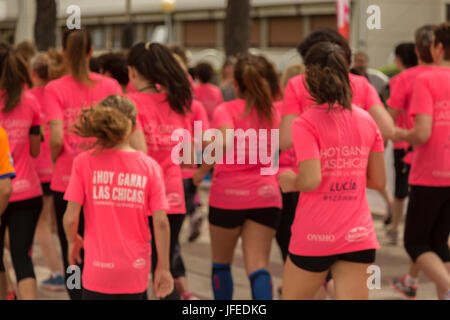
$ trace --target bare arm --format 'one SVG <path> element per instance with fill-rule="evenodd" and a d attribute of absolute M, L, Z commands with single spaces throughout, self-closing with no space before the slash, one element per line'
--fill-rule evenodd
<path fill-rule="evenodd" d="M 432 133 L 433 118 L 429 115 L 423 114 L 417 114 L 415 117 L 415 124 L 413 129 L 409 130 L 402 129 L 398 128 L 396 129 L 395 140 L 398 141 L 405 141 L 414 146 L 419 146 L 424 144 L 428 142 Z"/>
<path fill-rule="evenodd" d="M 57 161 L 56 160 L 60 154 L 62 150 L 63 146 L 63 121 L 59 120 L 51 120 L 50 123 L 50 149 L 53 163 Z"/>
<path fill-rule="evenodd" d="M 384 152 L 371 152 L 369 156 L 367 172 L 367 188 L 373 189 L 381 191 L 385 189 L 386 181 L 386 174 L 384 156 Z"/>
<path fill-rule="evenodd" d="M 293 147 L 293 143 L 291 130 L 292 124 L 297 117 L 297 115 L 293 114 L 287 114 L 289 115 L 284 115 L 281 120 L 280 127 L 280 149 L 284 151 L 289 149 Z"/>
<path fill-rule="evenodd" d="M 299 173 L 296 180 L 296 189 L 302 192 L 310 192 L 316 190 L 320 185 L 322 181 L 321 170 L 321 164 L 320 160 L 316 159 L 309 160 L 303 161 L 299 163 Z"/>
<path fill-rule="evenodd" d="M 376 123 L 382 135 L 384 140 L 386 140 L 390 139 L 394 136 L 395 128 L 394 120 L 393 119 L 388 112 L 383 106 L 375 105 L 377 106 L 372 106 L 369 110 L 369 112 L 372 117 Z"/>
<path fill-rule="evenodd" d="M 30 154 L 33 158 L 37 158 L 38 157 L 40 153 L 41 141 L 41 135 L 36 135 L 32 134 L 31 136 L 30 134 Z"/>
<path fill-rule="evenodd" d="M 130 141 L 131 147 L 135 149 L 144 152 L 146 155 L 148 151 L 145 139 L 145 134 L 144 136 L 143 130 L 136 130 L 131 134 L 130 139 Z"/>
<path fill-rule="evenodd" d="M 81 263 L 82 261 L 80 254 L 81 249 L 83 246 L 83 240 L 78 233 L 79 218 L 81 210 L 81 205 L 75 202 L 69 201 L 66 210 L 64 214 L 63 223 L 64 228 L 66 236 L 68 243 L 68 256 L 69 264 L 73 265 L 77 263 Z"/>
<path fill-rule="evenodd" d="M 170 270 L 169 256 L 170 238 L 170 227 L 166 212 L 164 210 L 160 210 L 154 212 L 152 216 L 154 229 L 154 238 L 156 245 L 158 257 L 158 267 L 166 270 Z"/>
<path fill-rule="evenodd" d="M 2 215 L 8 205 L 10 197 L 12 193 L 12 183 L 10 178 L 6 178 L 4 179 L 0 179 L 0 216 Z"/>

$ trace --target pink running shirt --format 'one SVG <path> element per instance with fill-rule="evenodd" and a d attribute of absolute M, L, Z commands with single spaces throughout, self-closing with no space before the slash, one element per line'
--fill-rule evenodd
<path fill-rule="evenodd" d="M 293 140 L 298 163 L 308 160 L 317 159 L 321 160 L 322 181 L 318 189 L 311 192 L 302 192 L 296 211 L 296 215 L 292 227 L 292 235 L 289 250 L 293 255 L 312 256 L 325 256 L 358 251 L 379 248 L 367 199 L 366 192 L 368 159 L 371 152 L 383 152 L 384 148 L 382 137 L 374 121 L 368 113 L 360 108 L 353 106 L 351 111 L 342 111 L 339 107 L 328 112 L 328 106 L 314 106 L 293 122 L 292 129 Z"/>
<path fill-rule="evenodd" d="M 98 153 L 92 152 L 84 152 L 77 156 L 74 161 L 71 178 L 64 197 L 65 200 L 75 202 L 82 205 L 85 219 L 84 244 L 85 253 L 84 260 L 84 269 L 82 275 L 83 287 L 92 291 L 109 294 L 130 294 L 144 292 L 148 286 L 148 280 L 151 263 L 151 249 L 150 244 L 151 236 L 148 219 L 155 211 L 168 209 L 161 169 L 155 161 L 140 151 L 131 152 L 107 149 Z"/>
<path fill-rule="evenodd" d="M 450 186 L 450 86 L 450 68 L 436 67 L 430 71 L 418 77 L 414 87 L 410 110 L 410 114 L 414 117 L 419 114 L 425 114 L 433 117 L 433 124 L 431 136 L 425 144 L 414 148 L 409 181 L 411 185 L 438 187 L 446 187 Z"/>
<path fill-rule="evenodd" d="M 288 150 L 282 151 L 279 154 L 279 170 L 278 175 L 282 173 L 287 170 L 292 170 L 296 163 L 295 152 L 294 148 L 293 147 Z M 274 103 L 275 108 L 277 109 L 280 114 L 283 106 L 283 101 L 278 101 Z"/>
<path fill-rule="evenodd" d="M 42 190 L 40 181 L 33 162 L 33 159 L 30 154 L 30 129 L 36 126 L 40 126 L 42 123 L 40 116 L 40 107 L 38 102 L 34 96 L 25 90 L 18 105 L 11 111 L 7 112 L 3 112 L 4 102 L 0 103 L 0 126 L 3 127 L 7 134 L 16 173 L 16 178 L 12 180 L 12 184 L 13 192 L 10 198 L 10 202 L 15 202 L 34 198 L 42 195 Z M 0 97 L 4 94 L 4 90 L 0 90 Z"/>
<path fill-rule="evenodd" d="M 67 186 L 70 176 L 73 159 L 83 150 L 79 146 L 88 140 L 79 137 L 69 131 L 74 123 L 81 109 L 94 105 L 110 95 L 115 94 L 121 95 L 122 91 L 120 86 L 116 80 L 95 73 L 91 73 L 90 78 L 96 82 L 90 87 L 77 81 L 71 76 L 65 76 L 59 79 L 52 81 L 46 86 L 45 91 L 48 121 L 57 120 L 62 120 L 64 124 L 63 148 L 54 166 L 54 172 L 51 183 L 51 189 L 57 192 L 64 192 Z"/>
<path fill-rule="evenodd" d="M 199 84 L 194 87 L 194 94 L 197 99 L 201 101 L 207 113 L 209 120 L 212 121 L 214 111 L 216 107 L 223 103 L 223 99 L 221 90 L 216 86 L 207 82 L 206 84 Z"/>
<path fill-rule="evenodd" d="M 410 129 L 414 126 L 414 119 L 410 117 L 409 112 L 414 85 L 418 76 L 431 70 L 432 70 L 433 66 L 417 66 L 405 70 L 391 80 L 391 93 L 387 103 L 392 108 L 400 110 L 401 114 L 398 116 L 396 125 L 401 128 Z M 409 144 L 405 142 L 401 142 L 394 144 L 394 149 L 403 149 L 407 150 L 409 148 Z"/>
<path fill-rule="evenodd" d="M 171 157 L 172 149 L 179 143 L 171 141 L 171 135 L 177 129 L 185 129 L 191 132 L 190 117 L 173 112 L 167 101 L 167 97 L 165 93 L 152 94 L 140 92 L 136 92 L 126 96 L 134 101 L 138 110 L 138 116 L 143 129 L 146 140 L 148 154 L 158 162 L 163 170 L 166 193 L 170 208 L 167 212 L 169 214 L 183 214 L 186 212 L 181 169 L 180 165 L 173 162 Z"/>
<path fill-rule="evenodd" d="M 42 121 L 42 125 L 44 129 L 44 140 L 41 144 L 40 153 L 38 158 L 34 159 L 34 162 L 36 170 L 40 179 L 41 183 L 48 183 L 52 180 L 53 166 L 49 144 L 50 138 L 50 130 L 47 118 L 46 104 L 45 99 L 45 87 L 36 87 L 28 91 L 33 94 L 39 103 L 40 107 L 40 113 Z"/>
<path fill-rule="evenodd" d="M 284 101 L 281 113 L 283 115 L 294 114 L 299 115 L 306 111 L 307 108 L 315 104 L 305 86 L 305 75 L 300 75 L 292 78 L 289 82 L 284 94 Z M 376 105 L 383 106 L 383 104 L 376 90 L 365 77 L 352 74 L 349 75 L 353 93 L 353 104 L 367 111 L 372 107 Z"/>
<path fill-rule="evenodd" d="M 277 130 L 280 119 L 277 110 L 273 107 L 273 125 L 265 124 L 261 125 L 254 107 L 248 116 L 246 113 L 246 104 L 245 100 L 238 99 L 223 104 L 218 107 L 214 113 L 213 128 L 218 128 L 226 126 L 234 129 L 236 134 L 237 129 L 241 129 L 245 132 L 249 129 L 256 130 L 256 136 L 260 129 L 267 129 L 267 142 L 263 141 L 258 138 L 258 143 L 250 143 L 248 138 L 245 139 L 245 147 L 238 145 L 238 138 L 234 137 L 234 151 L 233 164 L 226 164 L 226 155 L 224 155 L 224 164 L 216 163 L 210 191 L 209 202 L 212 207 L 231 210 L 239 210 L 274 207 L 281 208 L 281 195 L 278 182 L 275 175 L 261 175 L 261 168 L 269 168 L 272 163 L 263 164 L 259 155 L 261 154 L 265 157 L 269 157 L 272 151 L 271 138 L 272 130 Z M 256 156 L 254 160 L 255 164 L 250 164 L 249 151 L 249 144 Z M 242 155 L 245 152 L 244 164 L 238 164 L 238 154 Z"/>

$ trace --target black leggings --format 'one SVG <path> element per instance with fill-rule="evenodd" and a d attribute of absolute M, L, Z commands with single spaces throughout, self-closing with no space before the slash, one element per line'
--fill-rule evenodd
<path fill-rule="evenodd" d="M 443 262 L 450 262 L 450 253 L 448 244 L 448 240 L 450 229 L 450 187 L 435 187 L 411 186 L 410 198 L 406 218 L 404 238 L 404 243 L 406 250 L 414 263 L 421 254 L 428 252 L 434 252 L 440 257 Z"/>
<path fill-rule="evenodd" d="M 276 240 L 281 252 L 284 263 L 287 258 L 290 239 L 291 237 L 291 229 L 300 195 L 298 192 L 291 192 L 289 193 L 282 193 L 283 205 L 281 216 L 281 221 L 276 234 Z"/>
<path fill-rule="evenodd" d="M 5 238 L 5 231 L 8 226 L 9 231 L 10 249 L 12 261 L 16 275 L 17 282 L 27 278 L 31 278 L 35 279 L 35 275 L 33 267 L 33 263 L 31 257 L 31 250 L 36 228 L 42 208 L 42 197 L 39 197 L 10 203 L 1 218 L 0 235 L 0 271 L 5 273 L 5 267 L 3 263 L 4 242 Z"/>
<path fill-rule="evenodd" d="M 64 193 L 59 192 L 55 192 L 53 197 L 55 210 L 59 241 L 60 241 L 62 256 L 64 267 L 65 282 L 67 286 L 67 279 L 73 274 L 66 272 L 69 266 L 68 257 L 68 244 L 64 230 L 63 223 L 63 217 L 66 210 L 67 205 L 67 201 L 63 199 Z M 66 287 L 71 300 L 82 300 L 82 292 L 81 288 L 70 289 Z M 84 234 L 84 216 L 82 211 L 80 215 L 78 232 L 82 237 Z M 82 273 L 83 267 L 83 263 L 78 266 Z M 84 256 L 84 250 L 81 250 L 81 255 L 82 261 Z M 81 284 L 81 278 L 80 281 Z"/>
<path fill-rule="evenodd" d="M 136 300 L 147 300 L 146 292 L 135 294 L 107 294 L 91 291 L 84 289 L 82 291 L 82 300 Z"/>
<path fill-rule="evenodd" d="M 185 268 L 181 253 L 179 241 L 179 236 L 183 222 L 185 218 L 185 214 L 169 214 L 168 218 L 170 226 L 170 251 L 169 255 L 170 263 L 170 271 L 174 279 L 180 278 L 185 276 Z M 158 258 L 157 253 L 156 244 L 153 237 L 154 233 L 152 218 L 150 217 L 149 219 L 152 236 L 152 274 L 153 276 L 157 265 Z M 167 296 L 164 300 L 179 300 L 180 298 L 179 294 L 175 287 L 174 288 L 173 292 Z"/>

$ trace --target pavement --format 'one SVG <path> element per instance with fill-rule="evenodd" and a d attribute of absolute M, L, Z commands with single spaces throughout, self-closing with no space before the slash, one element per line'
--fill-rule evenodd
<path fill-rule="evenodd" d="M 382 199 L 376 192 L 368 191 L 369 203 L 372 209 L 375 227 L 381 248 L 377 253 L 376 265 L 380 267 L 381 273 L 381 288 L 370 290 L 370 299 L 381 300 L 399 300 L 403 298 L 390 287 L 389 282 L 393 277 L 403 275 L 409 268 L 409 259 L 401 244 L 402 235 L 400 235 L 398 246 L 388 245 L 382 220 L 385 213 L 385 205 Z M 182 254 L 187 271 L 187 277 L 191 293 L 202 299 L 213 299 L 210 276 L 211 270 L 211 264 L 208 226 L 205 219 L 200 237 L 193 243 L 187 242 L 187 222 L 184 226 L 180 238 Z M 234 299 L 251 299 L 250 284 L 245 272 L 241 247 L 238 243 L 232 268 L 234 283 Z M 269 270 L 272 276 L 274 288 L 278 288 L 281 284 L 283 266 L 280 252 L 274 240 L 271 252 Z M 33 257 L 38 284 L 49 276 L 50 272 L 46 266 L 38 245 L 36 244 L 33 251 Z M 420 277 L 417 299 L 426 300 L 432 300 L 437 298 L 435 288 L 432 282 L 422 275 Z M 51 292 L 38 287 L 38 299 L 47 300 L 61 300 L 68 299 L 67 292 Z M 392 186 L 392 162 L 390 149 L 388 149 L 386 159 L 390 186 Z M 207 190 L 203 187 L 200 194 L 202 204 L 201 211 L 206 218 Z M 151 289 L 148 294 L 151 298 Z M 55 243 L 58 243 L 55 235 Z M 400 230 L 404 230 L 402 225 Z"/>

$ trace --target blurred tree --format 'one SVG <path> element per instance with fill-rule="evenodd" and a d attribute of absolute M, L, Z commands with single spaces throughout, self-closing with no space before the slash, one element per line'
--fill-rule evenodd
<path fill-rule="evenodd" d="M 239 53 L 247 53 L 249 48 L 249 38 L 250 16 L 250 0 L 228 0 L 225 27 L 225 46 L 226 56 L 233 56 Z"/>
<path fill-rule="evenodd" d="M 35 38 L 35 42 L 37 46 L 40 51 L 44 51 L 56 45 L 56 33 L 57 11 L 57 6 L 55 0 L 36 0 L 36 17 L 34 33 Z"/>

